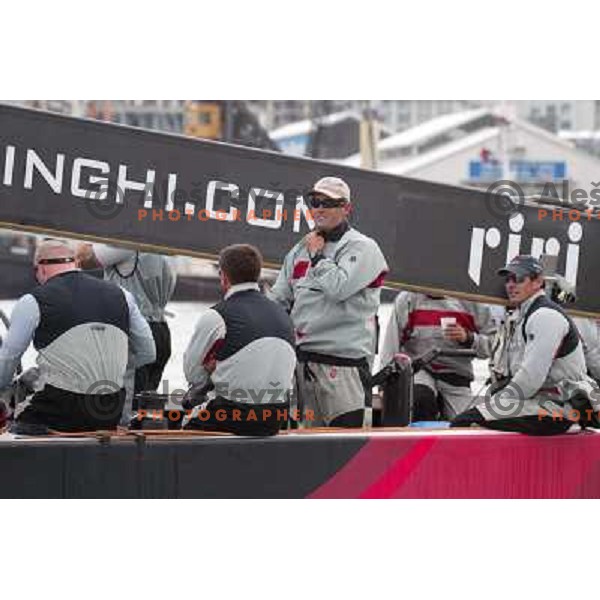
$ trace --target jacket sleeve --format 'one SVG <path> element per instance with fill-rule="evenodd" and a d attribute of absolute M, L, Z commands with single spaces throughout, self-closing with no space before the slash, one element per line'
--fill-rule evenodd
<path fill-rule="evenodd" d="M 411 293 L 406 291 L 401 291 L 396 297 L 394 303 L 392 312 L 386 327 L 381 350 L 381 365 L 382 367 L 388 364 L 396 353 L 402 351 L 401 341 L 403 332 L 408 323 L 409 309 L 409 301 Z"/>
<path fill-rule="evenodd" d="M 470 303 L 471 305 L 477 331 L 474 335 L 472 346 L 476 353 L 478 358 L 483 359 L 490 357 L 496 334 L 497 328 L 491 309 L 488 305 L 479 303 Z"/>
<path fill-rule="evenodd" d="M 528 399 L 534 397 L 546 380 L 558 349 L 569 328 L 568 320 L 557 311 L 546 308 L 540 308 L 528 319 L 525 332 L 526 336 L 525 347 L 522 364 L 510 381 L 507 387 L 512 389 L 521 399 Z M 520 331 L 515 333 L 520 335 Z M 521 327 L 520 323 L 516 326 Z"/>
<path fill-rule="evenodd" d="M 308 271 L 307 282 L 311 287 L 321 290 L 326 297 L 335 301 L 344 301 L 367 287 L 388 271 L 388 266 L 382 253 L 375 241 L 368 238 L 350 242 L 339 253 L 334 260 L 330 258 L 323 258 Z"/>
<path fill-rule="evenodd" d="M 600 381 L 600 331 L 598 323 L 595 319 L 579 318 L 574 319 L 580 334 L 582 340 L 586 363 L 587 368 L 590 374 L 596 381 Z"/>
<path fill-rule="evenodd" d="M 35 332 L 40 320 L 40 313 L 38 303 L 31 294 L 26 294 L 16 303 L 11 315 L 11 323 L 5 339 L 0 347 L 0 389 L 7 387 L 12 381 L 16 369 L 22 356 L 33 339 Z"/>
<path fill-rule="evenodd" d="M 268 298 L 280 304 L 290 313 L 293 303 L 293 290 L 291 282 L 294 261 L 297 254 L 298 246 L 295 246 L 287 255 L 277 277 L 275 284 L 266 294 Z"/>
<path fill-rule="evenodd" d="M 151 328 L 146 320 L 142 315 L 131 293 L 121 288 L 126 298 L 129 312 L 129 338 L 130 348 L 133 358 L 133 364 L 135 368 L 154 362 L 156 359 L 156 348 L 154 339 Z"/>
<path fill-rule="evenodd" d="M 210 377 L 210 373 L 205 367 L 205 363 L 209 361 L 214 355 L 215 350 L 217 349 L 220 341 L 224 340 L 226 333 L 226 328 L 225 323 L 220 314 L 212 308 L 201 315 L 197 323 L 192 337 L 184 354 L 184 360 L 183 364 L 185 377 L 189 384 L 196 385 L 205 385 L 208 381 Z"/>

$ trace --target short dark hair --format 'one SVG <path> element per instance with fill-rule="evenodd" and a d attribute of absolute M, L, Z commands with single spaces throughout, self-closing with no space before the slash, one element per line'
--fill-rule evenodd
<path fill-rule="evenodd" d="M 247 244 L 235 244 L 225 248 L 220 252 L 219 259 L 219 267 L 228 277 L 232 285 L 249 282 L 257 282 L 260 276 L 263 260 L 260 251 L 254 246 Z"/>

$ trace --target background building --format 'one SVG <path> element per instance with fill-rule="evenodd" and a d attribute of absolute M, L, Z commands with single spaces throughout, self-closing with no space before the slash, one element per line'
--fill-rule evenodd
<path fill-rule="evenodd" d="M 526 194 L 541 193 L 548 183 L 555 183 L 558 195 L 564 196 L 562 182 L 568 182 L 569 190 L 580 188 L 590 191 L 600 172 L 600 160 L 577 147 L 573 142 L 517 117 L 504 110 L 485 108 L 479 108 L 436 118 L 382 140 L 378 146 L 378 170 L 429 181 L 487 189 L 491 183 L 506 178 L 519 184 Z M 349 166 L 360 166 L 360 155 L 356 154 L 341 162 Z"/>
<path fill-rule="evenodd" d="M 481 105 L 482 101 L 460 100 L 390 100 L 380 101 L 352 100 L 294 100 L 274 101 L 248 101 L 249 106 L 257 115 L 262 125 L 269 131 L 290 123 L 306 120 L 313 120 L 334 113 L 349 110 L 354 111 L 360 115 L 368 106 L 376 112 L 382 125 L 393 133 L 413 126 L 437 116 L 464 110 L 468 108 Z"/>
<path fill-rule="evenodd" d="M 600 129 L 600 100 L 527 100 L 525 101 L 517 101 L 513 103 L 517 111 L 517 116 L 555 133 L 564 130 L 576 131 L 583 130 L 587 131 Z"/>

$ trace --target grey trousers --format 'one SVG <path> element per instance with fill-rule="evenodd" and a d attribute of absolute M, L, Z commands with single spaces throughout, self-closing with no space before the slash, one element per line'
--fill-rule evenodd
<path fill-rule="evenodd" d="M 294 407 L 300 412 L 300 420 L 304 427 L 318 427 L 329 426 L 334 419 L 346 413 L 367 408 L 367 393 L 371 393 L 365 389 L 359 367 L 353 366 L 337 366 L 311 362 L 297 362 L 295 374 L 295 390 Z M 370 412 L 367 416 L 367 422 L 363 425 L 368 425 L 370 421 Z"/>

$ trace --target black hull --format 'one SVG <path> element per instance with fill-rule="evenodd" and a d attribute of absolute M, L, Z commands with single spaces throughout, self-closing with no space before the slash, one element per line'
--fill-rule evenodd
<path fill-rule="evenodd" d="M 478 431 L 397 430 L 284 434 L 267 439 L 224 436 L 146 435 L 106 438 L 0 439 L 1 498 L 390 498 L 600 498 L 600 433 L 576 433 L 546 438 Z"/>

